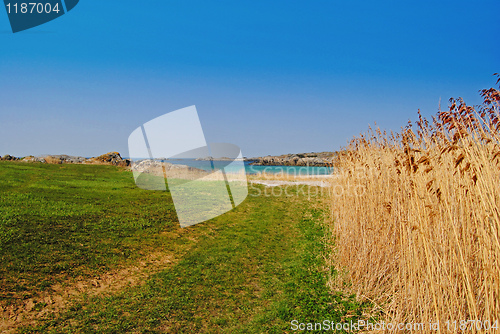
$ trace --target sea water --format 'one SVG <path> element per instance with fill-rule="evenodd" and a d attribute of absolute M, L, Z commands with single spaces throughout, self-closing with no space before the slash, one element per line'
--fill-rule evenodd
<path fill-rule="evenodd" d="M 244 162 L 246 174 L 253 175 L 261 173 L 290 175 L 297 176 L 324 175 L 330 175 L 333 171 L 333 167 L 325 167 L 293 166 L 265 166 L 251 165 L 246 161 Z M 206 160 L 184 159 L 169 159 L 165 161 L 174 164 L 180 164 L 208 171 L 212 171 L 214 169 L 219 169 L 224 168 L 226 172 L 240 172 L 242 167 L 241 161 L 231 162 L 233 161 L 221 161 L 217 160 L 211 161 Z"/>

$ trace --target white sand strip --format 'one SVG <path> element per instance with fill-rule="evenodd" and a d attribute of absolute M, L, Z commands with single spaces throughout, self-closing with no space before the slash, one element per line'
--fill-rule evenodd
<path fill-rule="evenodd" d="M 268 180 L 250 180 L 249 182 L 253 184 L 261 184 L 270 187 L 280 186 L 299 185 L 306 185 L 313 186 L 326 187 L 330 185 L 330 183 L 329 182 L 321 181 L 290 181 Z"/>

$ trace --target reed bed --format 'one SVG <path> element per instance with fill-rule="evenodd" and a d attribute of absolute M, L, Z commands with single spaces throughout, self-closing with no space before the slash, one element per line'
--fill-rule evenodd
<path fill-rule="evenodd" d="M 331 262 L 338 274 L 330 282 L 332 287 L 348 289 L 362 299 L 370 301 L 375 305 L 374 313 L 388 323 L 426 323 L 425 331 L 436 333 L 428 324 L 440 321 L 439 332 L 483 332 L 489 321 L 492 326 L 500 317 L 500 137 L 500 91 L 493 88 L 479 91 L 484 100 L 481 106 L 469 106 L 461 99 L 450 99 L 449 110 L 440 112 L 429 121 L 418 114 L 418 121 L 409 124 L 398 133 L 387 133 L 377 129 L 370 129 L 367 133 L 353 139 L 337 156 L 334 164 L 340 176 L 331 180 L 331 206 L 334 247 Z M 463 326 L 465 320 L 478 320 L 482 322 L 468 322 L 466 331 Z"/>

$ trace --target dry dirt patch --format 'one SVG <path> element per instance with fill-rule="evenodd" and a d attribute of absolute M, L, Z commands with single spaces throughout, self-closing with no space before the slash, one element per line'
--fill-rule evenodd
<path fill-rule="evenodd" d="M 23 300 L 18 305 L 0 305 L 0 332 L 5 333 L 13 333 L 21 326 L 35 325 L 37 321 L 53 313 L 58 313 L 64 310 L 73 302 L 85 295 L 97 296 L 98 295 L 108 295 L 113 294 L 127 287 L 142 285 L 147 281 L 148 277 L 157 272 L 174 263 L 175 259 L 173 255 L 159 252 L 151 254 L 128 267 L 117 269 L 93 278 L 79 279 L 61 284 L 56 284 L 36 297 L 30 298 Z"/>

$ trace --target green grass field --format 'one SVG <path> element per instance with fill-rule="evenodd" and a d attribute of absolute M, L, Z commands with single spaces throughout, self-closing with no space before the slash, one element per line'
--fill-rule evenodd
<path fill-rule="evenodd" d="M 326 286 L 325 258 L 323 214 L 320 198 L 307 198 L 302 191 L 287 191 L 294 196 L 267 197 L 255 186 L 251 187 L 249 197 L 237 208 L 215 219 L 183 229 L 179 227 L 172 201 L 168 192 L 142 190 L 136 187 L 130 172 L 112 166 L 35 164 L 0 162 L 0 301 L 3 311 L 3 330 L 24 333 L 274 333 L 292 332 L 290 321 L 317 322 L 327 319 L 336 322 L 354 320 L 361 316 L 363 308 L 353 298 L 331 293 Z M 136 267 L 153 255 L 170 259 L 150 267 L 143 265 L 141 276 L 131 284 L 114 283 L 95 292 L 90 287 L 78 294 L 73 294 L 57 312 L 49 312 L 51 303 L 46 301 L 57 286 L 70 288 L 80 282 Z M 16 321 L 6 319 L 6 311 L 24 313 Z M 26 309 L 26 299 L 34 306 Z"/>

